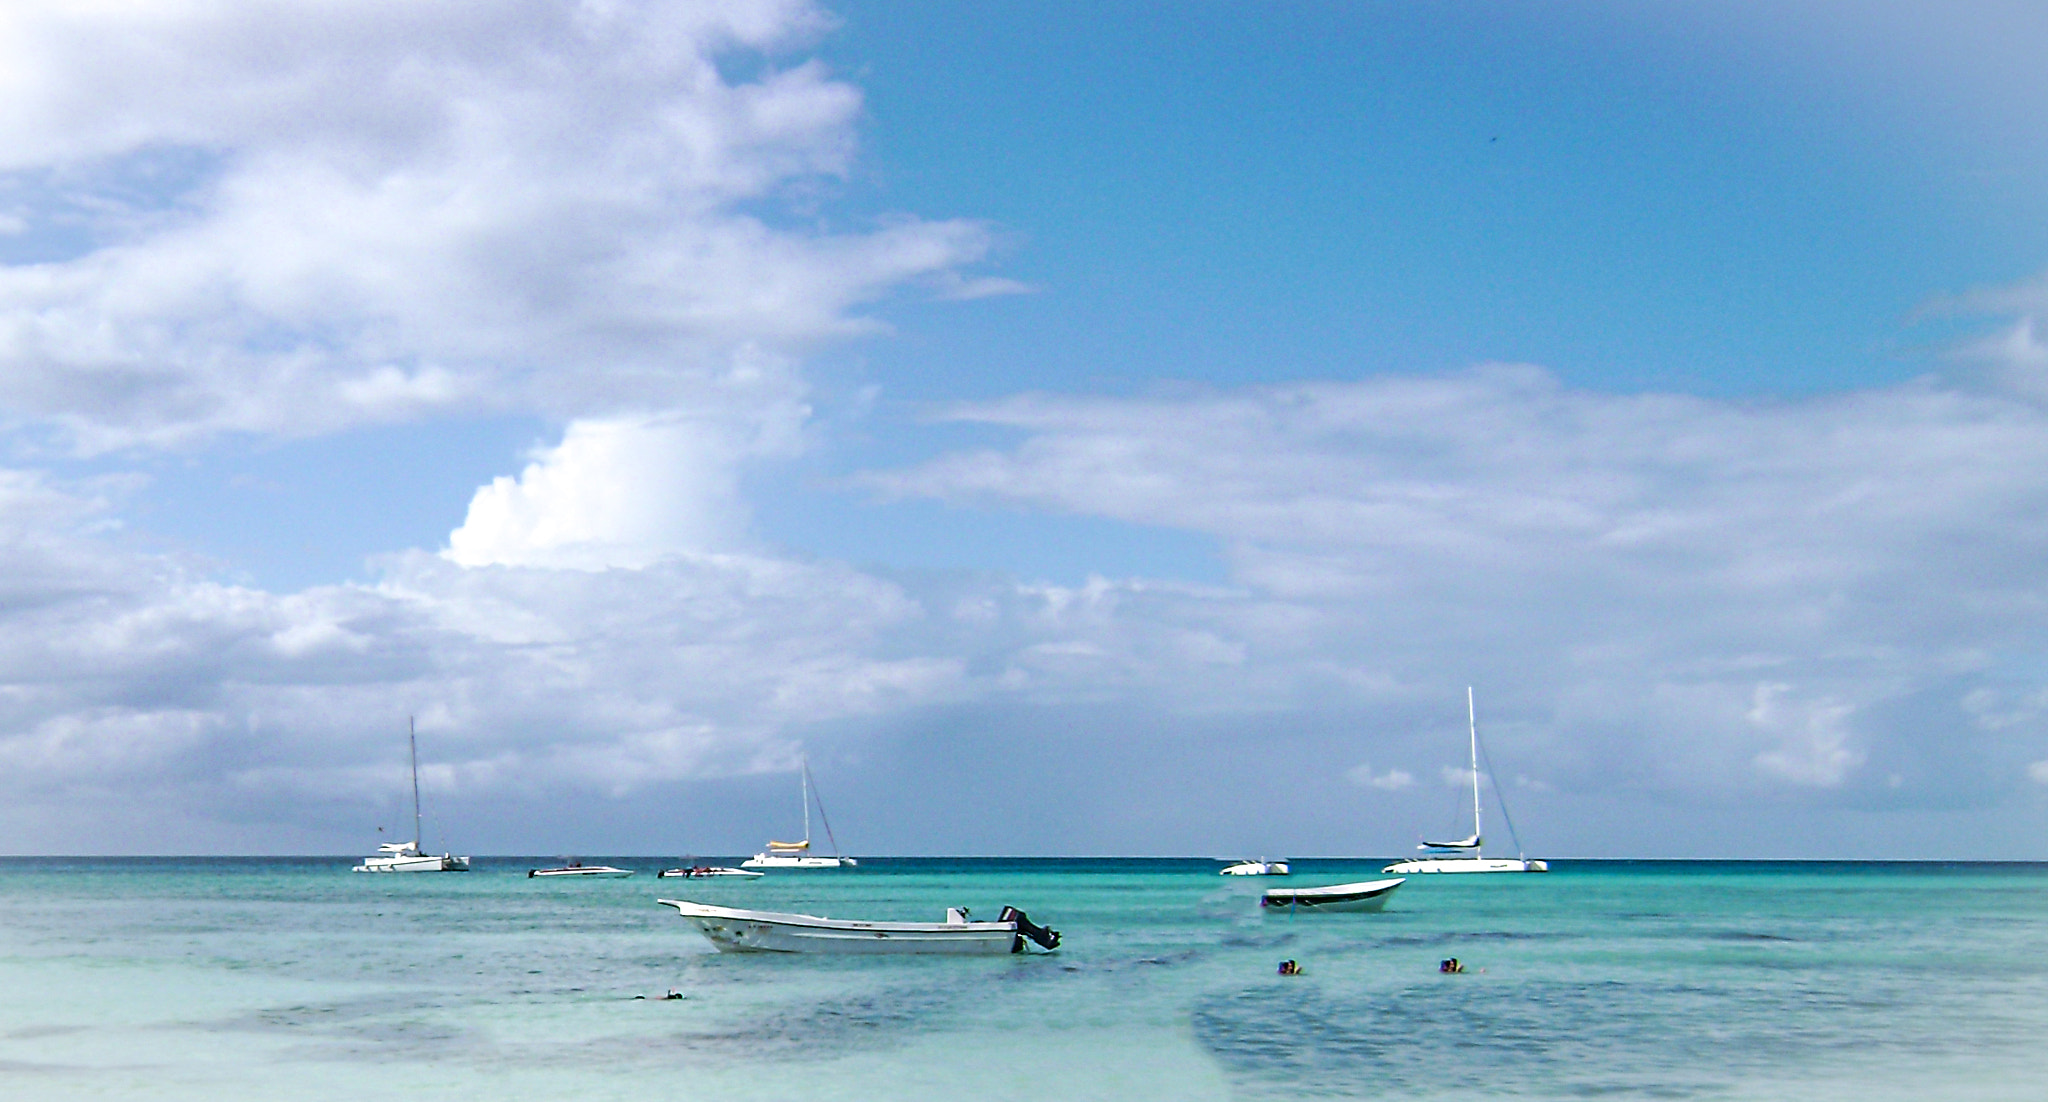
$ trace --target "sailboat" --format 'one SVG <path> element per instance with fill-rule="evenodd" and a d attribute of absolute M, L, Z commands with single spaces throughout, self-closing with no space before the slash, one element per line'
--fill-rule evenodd
<path fill-rule="evenodd" d="M 387 843 L 379 846 L 377 855 L 366 857 L 351 871 L 363 873 L 428 872 L 470 871 L 469 856 L 435 855 L 423 853 L 421 847 L 421 819 L 418 777 L 416 733 L 409 716 L 409 742 L 411 757 L 412 788 L 415 817 L 415 839 L 409 842 Z"/>
<path fill-rule="evenodd" d="M 806 758 L 801 769 L 804 831 L 803 841 L 798 842 L 768 841 L 766 850 L 742 862 L 741 869 L 786 869 L 791 870 L 845 868 L 855 867 L 857 863 L 853 858 L 840 855 L 820 798 L 816 801 L 833 849 L 831 857 L 811 854 L 811 835 L 810 812 L 813 799 L 811 775 Z"/>
<path fill-rule="evenodd" d="M 1472 778 L 1473 812 L 1473 831 L 1468 837 L 1450 842 L 1424 842 L 1417 847 L 1431 856 L 1397 862 L 1384 867 L 1382 872 L 1400 874 L 1443 873 L 1509 873 L 1549 871 L 1547 862 L 1519 856 L 1513 859 L 1484 857 L 1479 772 L 1479 752 L 1476 733 L 1476 712 L 1472 688 L 1468 685 L 1468 725 L 1470 736 L 1470 774 Z M 1505 816 L 1506 807 L 1503 799 L 1502 808 Z M 1508 827 L 1513 835 L 1511 820 Z"/>

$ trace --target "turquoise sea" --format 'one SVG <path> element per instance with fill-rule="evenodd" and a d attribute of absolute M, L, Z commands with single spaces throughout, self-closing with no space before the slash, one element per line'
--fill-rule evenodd
<path fill-rule="evenodd" d="M 855 871 L 774 874 L 749 883 L 655 880 L 662 859 L 601 858 L 640 871 L 632 880 L 530 881 L 524 869 L 553 860 L 478 858 L 471 874 L 352 876 L 347 859 L 0 859 L 0 1096 L 9 1099 L 773 1099 L 1277 1099 L 1282 1098 L 2041 1099 L 2048 1090 L 2048 865 L 1567 862 L 1546 876 L 1412 877 L 1382 915 L 1261 915 L 1259 890 L 1376 878 L 1379 861 L 1297 861 L 1292 878 L 1221 878 L 1208 860 L 868 859 Z M 937 920 L 949 904 L 989 917 L 1010 903 L 1065 934 L 1059 953 L 978 959 L 717 956 L 657 896 L 849 917 Z M 1436 965 L 1452 955 L 1476 971 L 1445 977 Z M 1276 974 L 1290 957 L 1306 974 Z"/>

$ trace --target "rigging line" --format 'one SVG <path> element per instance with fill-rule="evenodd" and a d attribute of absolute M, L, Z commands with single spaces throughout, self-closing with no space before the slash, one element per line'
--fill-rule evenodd
<path fill-rule="evenodd" d="M 806 777 L 810 777 L 810 790 L 813 798 L 816 802 L 820 817 L 828 835 L 828 840 L 832 846 L 834 855 L 838 856 L 840 852 L 837 846 L 836 840 L 829 822 L 829 817 L 822 802 L 822 795 L 818 793 L 814 777 L 810 776 L 807 760 L 804 766 Z"/>
<path fill-rule="evenodd" d="M 1496 777 L 1495 792 L 1512 839 L 1520 857 L 1524 852 L 1514 827 L 1503 789 L 1499 781 L 1499 774 L 1491 762 L 1489 753 L 1483 742 L 1479 742 L 1480 753 L 1489 773 Z"/>

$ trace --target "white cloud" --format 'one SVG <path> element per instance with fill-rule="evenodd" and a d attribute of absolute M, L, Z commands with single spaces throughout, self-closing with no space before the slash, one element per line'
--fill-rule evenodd
<path fill-rule="evenodd" d="M 1104 718 L 1094 769 L 1110 770 L 1129 713 L 1199 729 L 1261 731 L 1382 716 L 1374 757 L 1444 756 L 1463 742 L 1462 685 L 1475 681 L 1494 763 L 1544 803 L 1635 795 L 1738 808 L 1760 791 L 1796 800 L 1928 801 L 1991 788 L 2030 747 L 2041 687 L 1983 676 L 2001 653 L 2035 653 L 2043 527 L 2029 518 L 2040 481 L 2027 466 L 2048 432 L 2029 403 L 1915 387 L 1772 408 L 1572 394 L 1524 371 L 1138 402 L 1035 403 L 1041 418 L 1015 452 L 951 458 L 875 481 L 951 495 L 940 475 L 976 471 L 975 494 L 1058 488 L 1052 468 L 1075 454 L 1121 453 L 1111 485 L 1073 478 L 1052 502 L 1214 531 L 1228 539 L 1237 583 L 1220 587 L 1097 577 L 1073 587 L 968 576 L 890 578 L 752 547 L 734 471 L 798 447 L 804 391 L 771 369 L 705 416 L 656 413 L 579 420 L 523 473 L 482 489 L 445 555 L 411 552 L 386 559 L 376 583 L 279 596 L 206 581 L 102 527 L 120 486 L 68 486 L 25 472 L 0 475 L 0 576 L 15 596 L 0 623 L 0 775 L 17 808 L 149 798 L 180 806 L 309 806 L 392 791 L 393 745 L 375 725 L 415 711 L 434 751 L 431 783 L 468 799 L 631 793 L 671 781 L 782 767 L 822 729 L 893 732 L 939 710 L 968 730 L 1029 709 Z M 1414 799 L 1415 773 L 1358 767 L 1348 781 Z M 1470 784 L 1464 768 L 1443 769 L 1445 786 Z"/>
<path fill-rule="evenodd" d="M 1345 776 L 1355 784 L 1380 789 L 1386 791 L 1395 791 L 1413 786 L 1415 778 L 1410 772 L 1396 768 L 1391 768 L 1382 773 L 1374 774 L 1369 763 L 1363 763 L 1346 772 Z"/>
<path fill-rule="evenodd" d="M 1644 793 L 1736 806 L 1761 789 L 1800 799 L 1921 799 L 1928 770 L 1956 770 L 1955 790 L 2007 782 L 2042 709 L 2039 686 L 1990 689 L 1986 670 L 2041 649 L 2048 506 L 2045 353 L 2030 315 L 1971 352 L 2001 367 L 1977 390 L 1929 382 L 1775 404 L 1574 391 L 1532 366 L 1129 399 L 1022 397 L 957 410 L 953 420 L 1018 432 L 1018 446 L 959 453 L 866 480 L 887 494 L 1091 516 L 1215 537 L 1231 564 L 1227 587 L 1096 577 L 1074 587 L 973 576 L 891 577 L 776 555 L 750 540 L 743 474 L 803 448 L 810 400 L 796 364 L 817 343 L 876 330 L 861 308 L 904 287 L 951 300 L 1029 292 L 1027 285 L 962 270 L 992 247 L 983 225 L 911 218 L 838 226 L 816 202 L 856 169 L 860 91 L 799 55 L 829 20 L 808 3 L 55 3 L 0 8 L 0 172 L 12 176 L 0 233 L 34 236 L 53 203 L 88 215 L 77 255 L 0 269 L 0 418 L 87 451 L 185 443 L 230 430 L 282 437 L 458 410 L 531 410 L 564 425 L 561 441 L 477 492 L 443 554 L 394 554 L 374 582 L 279 595 L 226 584 L 129 541 L 111 509 L 125 488 L 0 469 L 0 802 L 75 824 L 98 806 L 288 818 L 326 800 L 374 800 L 399 789 L 397 716 L 413 710 L 433 751 L 422 783 L 448 795 L 627 793 L 672 780 L 786 767 L 817 732 L 864 721 L 889 736 L 942 708 L 947 736 L 1034 708 L 1096 719 L 1074 775 L 1112 774 L 1131 713 L 1179 726 L 1259 732 L 1399 710 L 1460 716 L 1455 688 L 1478 680 L 1495 758 L 1545 799 Z M 1974 307 L 2038 315 L 2043 292 L 2035 284 L 1972 300 Z M 1358 766 L 1349 780 L 1389 792 L 1419 787 L 1409 771 Z M 1440 732 L 1375 743 L 1374 755 L 1443 754 Z M 1937 743 L 1926 710 L 1965 719 L 1955 747 Z"/>
<path fill-rule="evenodd" d="M 2027 767 L 2027 773 L 2030 779 L 2041 784 L 2048 785 L 2048 760 L 2032 762 Z"/>
<path fill-rule="evenodd" d="M 476 492 L 463 525 L 451 534 L 446 556 L 462 565 L 558 566 L 582 569 L 641 568 L 674 553 L 722 551 L 745 543 L 748 513 L 737 486 L 742 464 L 749 459 L 795 451 L 805 410 L 794 401 L 764 406 L 765 414 L 750 425 L 740 418 L 671 413 L 573 421 L 560 444 L 538 454 L 517 479 L 501 477 Z"/>
<path fill-rule="evenodd" d="M 1475 680 L 1515 724 L 1488 739 L 1501 762 L 1561 791 L 1649 790 L 1731 799 L 1762 784 L 1864 792 L 1908 762 L 1940 774 L 1958 761 L 1930 744 L 2002 655 L 2038 653 L 2048 588 L 2037 567 L 2048 554 L 2048 411 L 2019 391 L 1928 382 L 1792 401 L 1734 403 L 1671 395 L 1614 395 L 1572 390 L 1534 367 L 1494 366 L 1440 376 L 1255 387 L 1128 399 L 1027 396 L 955 409 L 946 419 L 1021 433 L 1014 446 L 953 452 L 911 469 L 869 473 L 864 482 L 884 495 L 1092 516 L 1215 536 L 1244 595 L 1228 618 L 1249 642 L 1253 668 L 1295 662 L 1298 676 L 1332 655 L 1356 656 L 1382 686 L 1376 700 L 1409 700 L 1418 688 Z M 1937 796 L 1919 779 L 1889 799 L 1967 799 L 1960 774 Z M 2009 757 L 2008 737 L 1984 726 L 1976 750 L 1988 761 Z M 1293 616 L 1279 634 L 1253 625 L 1282 608 Z"/>
<path fill-rule="evenodd" d="M 1002 289 L 956 271 L 989 247 L 980 225 L 907 219 L 851 230 L 787 216 L 852 164 L 861 94 L 813 62 L 783 63 L 828 23 L 804 2 L 543 4 L 283 3 L 233 5 L 20 3 L 0 15 L 0 168 L 24 188 L 61 186 L 88 222 L 89 250 L 51 263 L 0 267 L 0 411 L 63 426 L 79 450 L 176 443 L 227 429 L 293 436 L 453 409 L 522 409 L 565 418 L 677 407 L 701 399 L 750 348 L 787 351 L 874 328 L 855 308 L 919 278 L 980 294 Z"/>
<path fill-rule="evenodd" d="M 1849 745 L 1850 734 L 1845 723 L 1853 709 L 1832 700 L 1796 701 L 1789 699 L 1790 685 L 1769 683 L 1757 686 L 1748 718 L 1755 726 L 1778 740 L 1776 747 L 1758 753 L 1753 760 L 1758 769 L 1771 776 L 1796 784 L 1830 787 L 1840 785 L 1852 770 L 1863 763 L 1866 756 Z"/>

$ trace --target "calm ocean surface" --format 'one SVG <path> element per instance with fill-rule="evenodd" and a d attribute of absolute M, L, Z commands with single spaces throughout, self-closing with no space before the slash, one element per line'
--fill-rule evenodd
<path fill-rule="evenodd" d="M 1257 1099 L 1276 1098 L 2041 1099 L 2048 1089 L 2048 865 L 1556 862 L 1549 876 L 1412 877 L 1382 915 L 1260 915 L 1259 890 L 1376 878 L 1379 862 L 1297 861 L 1292 878 L 1221 878 L 1209 860 L 870 859 L 853 872 L 776 873 L 747 883 L 656 881 L 658 859 L 585 858 L 640 869 L 630 881 L 529 881 L 530 860 L 479 858 L 471 874 L 352 876 L 347 859 L 0 859 L 0 1096 L 9 1099 L 776 1099 Z M 991 918 L 1008 902 L 1066 935 L 1058 954 L 979 959 L 717 956 L 657 896 L 845 917 L 938 920 L 948 904 Z M 1484 973 L 1439 976 L 1446 955 Z M 1301 961 L 1305 976 L 1275 975 L 1283 958 Z"/>

